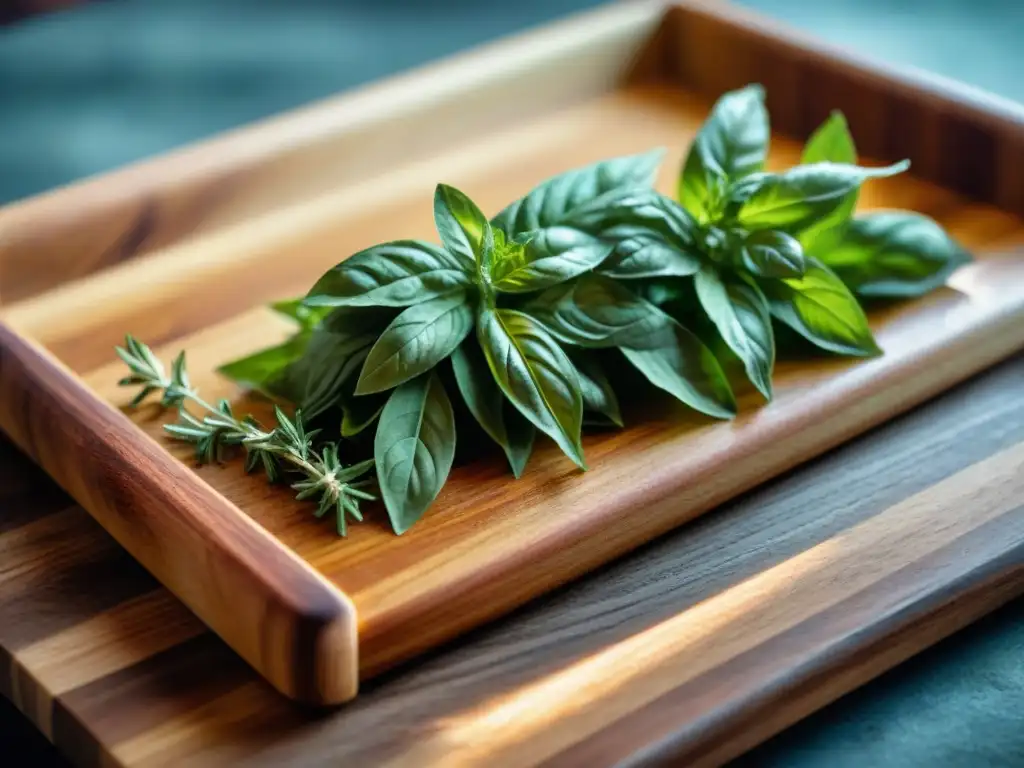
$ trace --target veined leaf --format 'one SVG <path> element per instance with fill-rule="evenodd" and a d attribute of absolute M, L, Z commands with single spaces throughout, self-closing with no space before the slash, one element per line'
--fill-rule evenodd
<path fill-rule="evenodd" d="M 532 449 L 536 429 L 511 403 L 503 394 L 492 374 L 476 339 L 466 339 L 455 351 L 451 358 L 457 384 L 469 410 L 484 430 L 505 452 L 515 477 L 520 478 Z"/>
<path fill-rule="evenodd" d="M 761 230 L 747 234 L 740 249 L 740 266 L 756 276 L 766 278 L 790 278 L 803 276 L 805 269 L 805 262 L 803 250 L 798 240 L 783 232 L 771 230 Z"/>
<path fill-rule="evenodd" d="M 652 334 L 668 321 L 667 316 L 651 304 L 640 298 L 616 281 L 602 275 L 586 275 L 573 282 L 553 287 L 536 297 L 523 310 L 543 326 L 546 330 L 562 342 L 590 348 L 600 348 L 645 345 Z"/>
<path fill-rule="evenodd" d="M 471 273 L 462 261 L 444 249 L 432 244 L 418 241 L 397 241 L 371 247 L 354 255 L 337 265 L 321 277 L 306 296 L 304 303 L 311 307 L 373 306 L 404 307 L 446 294 L 460 288 L 468 288 L 472 283 Z"/>
<path fill-rule="evenodd" d="M 367 356 L 355 391 L 358 396 L 393 388 L 429 370 L 451 354 L 473 329 L 473 311 L 465 291 L 456 291 L 410 307 L 397 316 L 378 338 Z"/>
<path fill-rule="evenodd" d="M 633 280 L 660 277 L 686 277 L 694 274 L 700 269 L 701 261 L 695 249 L 682 249 L 668 240 L 664 235 L 649 229 L 627 225 L 615 227 L 602 234 L 605 238 L 615 243 L 613 251 L 598 268 L 599 272 L 611 278 L 622 280 Z"/>
<path fill-rule="evenodd" d="M 569 280 L 598 266 L 610 253 L 612 245 L 594 236 L 570 227 L 553 226 L 534 233 L 525 247 L 504 249 L 505 257 L 495 259 L 491 268 L 490 282 L 494 289 L 503 293 L 519 293 L 535 291 Z"/>
<path fill-rule="evenodd" d="M 808 258 L 805 276 L 795 279 L 762 281 L 761 285 L 769 302 L 772 315 L 821 348 L 841 354 L 856 356 L 873 356 L 880 352 L 876 344 L 863 311 L 853 294 L 831 270 L 816 259 Z"/>
<path fill-rule="evenodd" d="M 696 410 L 715 417 L 730 418 L 736 413 L 736 401 L 726 377 L 714 355 L 697 336 L 669 317 L 656 333 L 651 334 L 642 348 L 623 347 L 622 351 L 629 361 L 655 386 L 666 391 Z"/>
<path fill-rule="evenodd" d="M 742 362 L 750 380 L 768 401 L 772 396 L 772 373 L 775 357 L 775 344 L 768 303 L 760 289 L 751 281 L 735 275 L 721 275 L 712 267 L 705 267 L 695 277 L 695 288 L 701 304 L 727 344 Z"/>
<path fill-rule="evenodd" d="M 586 469 L 580 438 L 582 419 L 582 400 L 575 368 L 555 340 L 548 335 L 538 323 L 524 313 L 512 310 L 487 308 L 480 313 L 477 326 L 480 344 L 492 374 L 507 398 L 538 428 L 553 438 L 566 454 L 581 468 Z"/>
<path fill-rule="evenodd" d="M 849 192 L 857 189 L 866 179 L 893 176 L 906 170 L 910 164 L 906 161 L 882 168 L 866 168 L 844 164 L 827 162 L 798 166 L 778 175 L 769 175 L 738 210 L 739 225 L 749 230 L 772 229 L 798 234 L 822 218 L 831 214 L 843 204 Z"/>
<path fill-rule="evenodd" d="M 877 298 L 906 298 L 920 296 L 943 285 L 954 271 L 971 260 L 970 255 L 933 220 L 921 214 L 894 211 L 871 213 L 852 220 L 842 239 L 835 248 L 822 254 L 820 258 L 853 292 L 861 296 Z"/>
<path fill-rule="evenodd" d="M 611 423 L 619 427 L 624 426 L 616 394 L 599 362 L 590 351 L 571 347 L 566 354 L 575 366 L 580 385 L 584 411 L 602 415 Z"/>
<path fill-rule="evenodd" d="M 678 196 L 681 203 L 695 215 L 702 225 L 708 223 L 716 217 L 724 192 L 730 183 L 762 169 L 767 155 L 770 131 L 768 114 L 764 104 L 764 89 L 759 85 L 752 85 L 724 94 L 715 104 L 709 117 L 702 127 L 690 149 L 678 180 Z"/>
<path fill-rule="evenodd" d="M 484 215 L 472 200 L 458 189 L 442 184 L 436 186 L 434 201 L 434 213 L 435 225 L 444 247 L 462 261 L 466 270 L 474 270 L 476 265 L 486 266 L 493 248 L 493 234 L 489 223 Z"/>
<path fill-rule="evenodd" d="M 378 419 L 389 397 L 386 393 L 376 393 L 372 395 L 358 396 L 352 396 L 345 399 L 342 404 L 343 417 L 340 432 L 342 437 L 349 438 L 361 433 Z"/>
<path fill-rule="evenodd" d="M 261 350 L 245 357 L 226 363 L 218 368 L 217 372 L 244 388 L 250 389 L 272 397 L 280 396 L 288 398 L 289 394 L 285 385 L 285 371 L 302 356 L 309 342 L 309 335 L 300 333 L 295 335 L 282 344 Z"/>
<path fill-rule="evenodd" d="M 509 205 L 493 219 L 492 224 L 511 236 L 562 224 L 575 209 L 604 194 L 622 188 L 651 186 L 656 178 L 657 169 L 664 155 L 663 149 L 602 161 L 558 175 L 542 183 L 522 198 Z"/>
<path fill-rule="evenodd" d="M 830 116 L 810 137 L 805 147 L 801 161 L 804 165 L 822 162 L 856 164 L 858 159 L 854 141 L 849 131 L 845 117 L 840 111 L 834 111 Z M 813 224 L 801 233 L 800 240 L 806 252 L 817 255 L 827 252 L 840 240 L 847 223 L 855 210 L 860 189 L 854 189 L 847 193 L 841 204 L 831 213 Z"/>
<path fill-rule="evenodd" d="M 437 375 L 430 372 L 398 386 L 391 395 L 380 416 L 375 437 L 374 452 L 380 490 L 395 534 L 402 534 L 420 518 L 433 502 L 446 481 L 454 458 L 456 439 L 454 414 L 449 400 Z"/>

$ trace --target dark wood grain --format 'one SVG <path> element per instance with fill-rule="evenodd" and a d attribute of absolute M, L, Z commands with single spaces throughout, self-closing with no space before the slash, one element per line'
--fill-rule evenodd
<path fill-rule="evenodd" d="M 3 587 L 21 597 L 18 612 L 0 604 L 0 646 L 36 686 L 53 685 L 54 635 L 72 639 L 86 617 L 78 606 L 88 600 L 101 632 L 77 635 L 92 640 L 75 684 L 56 689 L 44 722 L 57 745 L 78 765 L 218 765 L 380 765 L 399 760 L 452 721 L 485 722 L 507 697 L 619 644 L 829 540 L 1024 440 L 1024 402 L 1015 396 L 1024 377 L 1024 359 L 1018 358 L 973 381 L 646 547 L 591 576 L 445 648 L 425 660 L 365 686 L 360 699 L 327 716 L 303 713 L 275 694 L 221 642 L 200 630 L 168 648 L 157 644 L 113 606 L 156 598 L 150 581 L 80 509 L 57 517 L 40 509 L 13 545 L 10 532 L 0 536 L 0 553 L 9 568 L 49 557 L 53 538 L 26 539 L 32 527 L 51 520 L 53 534 L 78 541 L 76 561 L 108 564 L 112 576 L 94 585 L 82 577 L 49 584 L 43 578 Z M 645 765 L 671 755 L 704 728 L 712 764 L 725 757 L 716 748 L 740 749 L 784 724 L 767 713 L 793 713 L 793 701 L 820 706 L 822 690 L 830 699 L 957 628 L 961 621 L 1007 597 L 1005 575 L 1019 572 L 1020 557 L 1008 568 L 997 559 L 979 573 L 962 555 L 1011 544 L 1005 528 L 996 537 L 982 528 L 980 548 L 941 552 L 776 639 L 770 656 L 757 653 L 731 661 L 715 678 L 713 706 L 696 718 L 691 707 L 663 697 L 661 706 L 609 722 L 614 748 L 599 734 L 579 742 L 577 755 L 598 755 L 588 766 L 608 765 L 619 756 Z M 931 566 L 938 566 L 935 586 L 905 600 L 880 623 L 869 607 L 876 598 L 889 605 L 899 604 L 901 591 Z M 34 510 L 34 495 L 48 485 L 37 475 L 35 484 L 7 502 L 7 508 Z M 179 634 L 184 609 L 159 625 L 164 634 Z M 52 615 L 76 616 L 41 634 L 22 627 L 44 626 Z M 534 764 L 528 742 L 520 748 L 518 764 Z M 552 719 L 544 728 L 572 732 L 571 723 Z M 28 461 L 9 452 L 14 466 L 28 473 Z M 503 727 L 514 731 L 524 712 L 510 716 Z M 758 728 L 747 729 L 744 718 L 756 711 Z M 463 746 L 452 746 L 452 760 L 463 755 Z M 464 764 L 501 764 L 496 758 Z M 1019 526 L 1020 513 L 1004 521 Z"/>
<path fill-rule="evenodd" d="M 102 402 L 46 351 L 29 343 L 0 322 L 0 422 L 13 441 L 89 511 L 124 547 L 285 694 L 310 703 L 335 703 L 354 695 L 357 659 L 355 617 L 351 604 L 321 577 L 201 481 L 155 442 L 138 431 L 124 415 Z"/>

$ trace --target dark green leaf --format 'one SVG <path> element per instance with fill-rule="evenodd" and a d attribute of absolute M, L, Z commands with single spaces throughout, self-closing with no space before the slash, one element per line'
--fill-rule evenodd
<path fill-rule="evenodd" d="M 683 277 L 691 275 L 700 269 L 701 261 L 695 249 L 682 249 L 668 240 L 660 233 L 640 227 L 623 226 L 614 228 L 604 233 L 604 237 L 615 243 L 613 253 L 597 268 L 600 273 L 614 279 L 631 280 L 670 276 Z"/>
<path fill-rule="evenodd" d="M 854 141 L 849 131 L 844 115 L 838 111 L 834 111 L 809 139 L 805 147 L 801 161 L 804 165 L 824 162 L 856 164 L 858 159 Z M 813 224 L 801 233 L 800 240 L 806 251 L 815 254 L 821 254 L 832 248 L 839 240 L 847 223 L 855 210 L 859 193 L 857 188 L 847 193 L 842 203 L 831 213 Z"/>
<path fill-rule="evenodd" d="M 429 370 L 451 354 L 471 331 L 473 324 L 473 310 L 464 291 L 456 291 L 446 295 L 431 299 L 406 309 L 385 329 L 368 354 L 355 390 L 358 396 L 391 389 Z"/>
<path fill-rule="evenodd" d="M 471 413 L 484 430 L 505 452 L 515 477 L 520 478 L 533 446 L 535 429 L 502 393 L 490 370 L 477 340 L 467 339 L 452 353 L 452 362 L 457 384 L 465 402 Z"/>
<path fill-rule="evenodd" d="M 575 368 L 554 339 L 549 336 L 537 322 L 521 311 L 485 309 L 478 318 L 478 337 L 490 370 L 506 397 L 538 428 L 553 438 L 567 455 L 579 466 L 585 469 L 580 437 L 582 417 L 582 400 Z"/>
<path fill-rule="evenodd" d="M 348 258 L 323 275 L 312 288 L 304 301 L 307 306 L 375 306 L 400 307 L 409 306 L 471 285 L 471 273 L 464 263 L 444 249 L 432 244 L 418 241 L 398 241 L 371 247 Z"/>
<path fill-rule="evenodd" d="M 342 405 L 343 415 L 340 432 L 343 437 L 350 438 L 362 432 L 376 421 L 388 399 L 386 393 L 376 393 L 372 395 L 360 396 L 353 396 L 345 400 Z"/>
<path fill-rule="evenodd" d="M 832 250 L 822 253 L 820 259 L 857 295 L 875 298 L 906 298 L 920 296 L 943 285 L 954 271 L 972 259 L 933 219 L 916 213 L 892 211 L 872 213 L 853 219 L 841 242 Z"/>
<path fill-rule="evenodd" d="M 575 366 L 580 385 L 584 411 L 599 414 L 607 418 L 614 425 L 622 427 L 623 423 L 617 397 L 601 365 L 592 352 L 581 349 L 568 349 L 567 354 Z"/>
<path fill-rule="evenodd" d="M 286 397 L 290 394 L 283 389 L 287 369 L 303 356 L 309 342 L 309 334 L 297 334 L 282 344 L 259 351 L 247 356 L 230 362 L 218 368 L 217 372 L 244 388 L 251 389 L 268 396 L 281 396 Z"/>
<path fill-rule="evenodd" d="M 762 281 L 761 286 L 768 299 L 772 315 L 821 348 L 841 354 L 857 356 L 873 356 L 879 352 L 862 309 L 851 292 L 830 269 L 815 259 L 808 258 L 806 275 L 797 279 Z"/>
<path fill-rule="evenodd" d="M 485 265 L 493 247 L 493 236 L 490 225 L 482 212 L 464 193 L 450 186 L 440 184 L 436 187 L 434 201 L 434 213 L 435 225 L 445 248 L 464 262 L 466 270 L 473 270 L 475 265 Z"/>
<path fill-rule="evenodd" d="M 622 348 L 626 357 L 652 384 L 666 391 L 696 410 L 720 418 L 729 418 L 736 413 L 736 401 L 726 377 L 713 353 L 691 332 L 670 318 L 649 336 L 643 348 Z"/>
<path fill-rule="evenodd" d="M 574 228 L 553 226 L 535 233 L 525 247 L 506 249 L 504 258 L 496 258 L 491 269 L 491 284 L 495 290 L 505 293 L 522 293 L 543 289 L 563 282 L 595 268 L 608 256 L 612 246 L 603 240 Z"/>
<path fill-rule="evenodd" d="M 740 266 L 756 276 L 766 278 L 789 278 L 802 276 L 805 270 L 805 262 L 803 250 L 798 240 L 783 232 L 771 230 L 763 230 L 750 233 L 746 236 L 740 249 Z"/>
<path fill-rule="evenodd" d="M 601 275 L 587 275 L 575 281 L 554 287 L 542 293 L 524 307 L 524 311 L 541 323 L 549 332 L 562 342 L 590 348 L 601 348 L 644 345 L 651 334 L 667 321 L 666 315 L 619 283 Z"/>
<path fill-rule="evenodd" d="M 689 151 L 678 182 L 678 198 L 704 224 L 715 219 L 729 183 L 762 169 L 767 155 L 769 140 L 769 118 L 764 103 L 764 89 L 758 85 L 751 85 L 742 89 L 724 94 L 715 104 L 709 117 L 702 127 Z"/>
<path fill-rule="evenodd" d="M 768 176 L 739 209 L 738 223 L 749 230 L 772 229 L 798 234 L 817 221 L 831 214 L 843 205 L 848 193 L 857 189 L 867 179 L 891 176 L 903 172 L 910 164 L 905 161 L 883 168 L 865 168 L 852 165 L 827 162 L 797 166 L 781 174 Z"/>
<path fill-rule="evenodd" d="M 720 275 L 713 267 L 706 267 L 695 277 L 695 287 L 701 304 L 727 344 L 742 362 L 749 378 L 756 388 L 770 401 L 772 395 L 772 373 L 775 357 L 775 346 L 768 303 L 761 291 L 753 282 L 736 275 Z"/>
<path fill-rule="evenodd" d="M 451 404 L 437 375 L 429 372 L 396 388 L 382 411 L 375 436 L 374 451 L 379 487 L 395 534 L 403 534 L 421 517 L 434 500 L 446 481 L 454 458 L 456 439 L 454 415 Z"/>
<path fill-rule="evenodd" d="M 661 149 L 650 152 L 603 161 L 561 174 L 542 183 L 523 198 L 511 204 L 495 217 L 492 223 L 512 236 L 564 223 L 575 209 L 611 191 L 623 188 L 652 186 L 664 153 Z"/>

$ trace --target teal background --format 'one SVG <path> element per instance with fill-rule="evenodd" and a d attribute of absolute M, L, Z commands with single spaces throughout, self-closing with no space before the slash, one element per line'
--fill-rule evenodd
<path fill-rule="evenodd" d="M 419 0 L 375 0 L 361 3 L 306 0 L 138 0 L 100 3 L 0 28 L 0 204 L 94 174 L 501 36 L 598 4 L 592 0 L 511 0 L 507 2 L 452 0 L 428 4 Z M 1019 601 L 807 720 L 742 759 L 745 766 L 872 768 L 1024 766 L 1024 603 Z M 891 62 L 919 66 L 1024 102 L 1024 4 L 984 0 L 750 0 L 746 3 L 829 40 Z M 27 738 L 26 725 L 6 706 L 0 707 L 0 739 Z"/>

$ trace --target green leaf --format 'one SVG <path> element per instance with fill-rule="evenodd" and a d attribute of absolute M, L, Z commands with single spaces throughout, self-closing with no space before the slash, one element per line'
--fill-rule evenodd
<path fill-rule="evenodd" d="M 801 161 L 804 165 L 824 162 L 856 164 L 858 160 L 856 148 L 845 118 L 841 112 L 835 110 L 830 116 L 810 137 L 805 147 Z M 834 247 L 842 235 L 846 224 L 855 210 L 859 194 L 858 188 L 847 193 L 842 203 L 831 213 L 813 224 L 801 233 L 800 240 L 806 251 L 817 254 L 822 253 Z"/>
<path fill-rule="evenodd" d="M 395 309 L 368 307 L 343 307 L 333 311 L 312 334 L 303 355 L 287 370 L 282 386 L 290 400 L 299 404 L 306 418 L 310 420 L 339 403 L 348 381 L 358 372 L 371 348 L 384 329 L 395 318 Z"/>
<path fill-rule="evenodd" d="M 584 411 L 599 414 L 607 418 L 614 425 L 622 428 L 623 422 L 617 397 L 606 374 L 592 352 L 581 349 L 568 349 L 567 355 L 575 366 L 579 381 Z"/>
<path fill-rule="evenodd" d="M 536 232 L 524 247 L 506 249 L 504 258 L 496 258 L 491 268 L 490 281 L 495 290 L 505 293 L 522 293 L 543 289 L 571 279 L 598 266 L 610 253 L 612 246 L 599 238 L 574 228 L 558 226 L 553 226 Z"/>
<path fill-rule="evenodd" d="M 217 372 L 244 388 L 254 390 L 268 396 L 288 396 L 287 392 L 283 391 L 285 374 L 288 368 L 303 356 L 309 342 L 309 336 L 305 334 L 297 334 L 282 344 L 261 350 L 242 358 L 226 363 L 218 368 Z"/>
<path fill-rule="evenodd" d="M 856 295 L 874 298 L 903 298 L 918 297 L 943 285 L 954 271 L 971 260 L 970 255 L 944 231 L 942 227 L 929 217 L 916 213 L 893 211 L 872 213 L 854 219 L 835 248 L 821 254 L 820 258 Z"/>
<path fill-rule="evenodd" d="M 604 233 L 604 237 L 616 243 L 612 252 L 598 268 L 599 272 L 611 278 L 622 280 L 633 280 L 660 277 L 683 277 L 693 275 L 700 269 L 701 261 L 695 249 L 682 249 L 657 232 L 640 227 L 623 226 L 613 228 Z"/>
<path fill-rule="evenodd" d="M 469 333 L 473 326 L 473 311 L 465 291 L 457 291 L 432 299 L 408 308 L 398 315 L 379 337 L 368 354 L 354 393 L 364 395 L 393 388 L 429 370 L 451 354 Z"/>
<path fill-rule="evenodd" d="M 371 247 L 354 255 L 337 265 L 321 277 L 306 296 L 304 303 L 311 307 L 374 306 L 400 307 L 409 306 L 471 285 L 471 274 L 461 260 L 444 249 L 432 244 L 418 241 L 397 241 Z"/>
<path fill-rule="evenodd" d="M 808 258 L 806 272 L 802 278 L 782 280 L 769 280 L 761 283 L 773 316 L 821 348 L 841 354 L 856 356 L 872 356 L 880 353 L 867 322 L 864 312 L 851 292 L 831 270 L 816 259 Z"/>
<path fill-rule="evenodd" d="M 429 373 L 408 381 L 395 389 L 381 413 L 375 437 L 374 453 L 380 491 L 395 534 L 402 534 L 419 519 L 433 502 L 446 481 L 454 458 L 456 439 L 454 413 L 443 386 L 435 373 Z"/>
<path fill-rule="evenodd" d="M 624 347 L 622 351 L 629 361 L 653 384 L 696 410 L 715 417 L 730 418 L 736 413 L 736 401 L 726 377 L 714 355 L 697 336 L 669 317 L 657 331 L 649 336 L 643 348 Z"/>
<path fill-rule="evenodd" d="M 475 265 L 485 265 L 493 248 L 493 234 L 489 223 L 484 215 L 472 200 L 458 189 L 439 183 L 435 189 L 434 212 L 435 225 L 445 248 L 464 262 L 466 269 L 473 269 Z"/>
<path fill-rule="evenodd" d="M 272 310 L 295 321 L 303 331 L 312 331 L 332 309 L 325 307 L 309 307 L 304 304 L 301 297 L 273 303 L 269 306 Z"/>
<path fill-rule="evenodd" d="M 724 94 L 716 103 L 689 150 L 678 183 L 678 196 L 681 203 L 695 215 L 703 225 L 716 218 L 723 194 L 729 183 L 762 169 L 767 155 L 770 134 L 768 114 L 764 104 L 764 89 L 759 85 L 750 85 L 742 89 Z"/>
<path fill-rule="evenodd" d="M 668 321 L 667 316 L 651 304 L 638 297 L 627 288 L 610 278 L 600 275 L 587 275 L 573 282 L 553 287 L 536 297 L 524 307 L 524 311 L 544 326 L 546 330 L 562 342 L 590 348 L 601 348 L 644 345 L 650 336 Z"/>
<path fill-rule="evenodd" d="M 579 207 L 607 193 L 624 188 L 652 186 L 664 153 L 661 149 L 641 154 L 616 158 L 599 162 L 558 175 L 542 183 L 522 198 L 509 205 L 493 219 L 492 224 L 512 236 L 561 224 Z"/>
<path fill-rule="evenodd" d="M 521 476 L 533 447 L 535 429 L 502 393 L 490 370 L 478 343 L 475 339 L 466 339 L 452 354 L 452 361 L 456 382 L 470 412 L 485 431 L 505 452 L 514 475 L 517 479 Z"/>
<path fill-rule="evenodd" d="M 582 419 L 582 399 L 575 368 L 554 339 L 544 331 L 541 325 L 524 313 L 512 310 L 487 308 L 481 312 L 477 325 L 478 338 L 491 372 L 506 397 L 538 428 L 553 438 L 566 454 L 581 468 L 586 469 L 580 438 Z"/>
<path fill-rule="evenodd" d="M 740 266 L 756 276 L 764 278 L 790 278 L 803 276 L 805 269 L 805 258 L 800 242 L 786 233 L 772 230 L 761 230 L 747 234 L 740 249 Z"/>
<path fill-rule="evenodd" d="M 721 275 L 712 267 L 706 267 L 695 277 L 695 288 L 701 304 L 729 347 L 742 362 L 750 380 L 768 401 L 772 396 L 772 373 L 775 357 L 775 344 L 768 304 L 762 292 L 753 282 L 736 275 Z"/>
<path fill-rule="evenodd" d="M 345 399 L 342 405 L 343 416 L 340 432 L 343 437 L 348 438 L 356 436 L 374 423 L 380 415 L 388 399 L 386 393 L 376 393 L 372 395 L 355 396 Z"/>
<path fill-rule="evenodd" d="M 909 162 L 903 162 L 881 168 L 866 168 L 845 164 L 826 162 L 797 166 L 779 175 L 768 175 L 740 208 L 737 219 L 740 225 L 748 230 L 773 229 L 798 234 L 819 220 L 835 212 L 844 202 L 848 193 L 857 189 L 866 179 L 892 176 L 907 170 Z"/>

